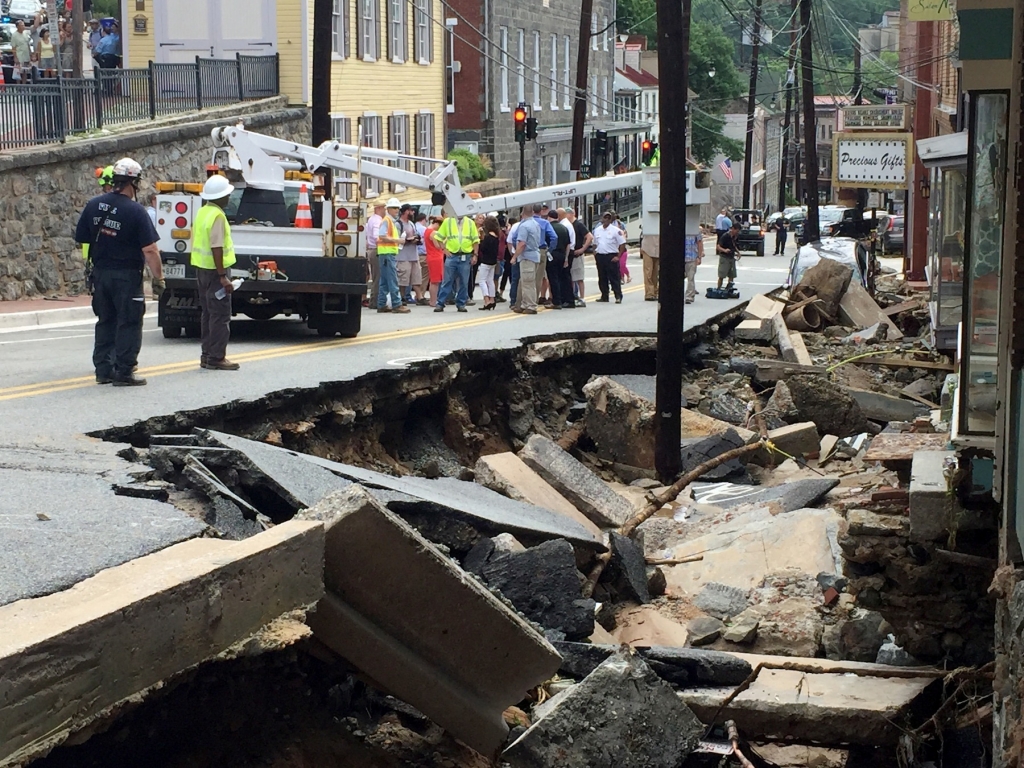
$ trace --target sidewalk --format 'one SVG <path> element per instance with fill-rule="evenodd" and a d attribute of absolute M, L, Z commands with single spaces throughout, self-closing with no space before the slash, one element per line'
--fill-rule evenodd
<path fill-rule="evenodd" d="M 81 295 L 72 297 L 60 297 L 52 299 L 42 299 L 7 301 L 0 301 L 0 334 L 31 329 L 37 327 L 52 327 L 70 325 L 77 325 L 94 322 L 95 318 L 91 305 L 91 295 Z M 147 314 L 151 311 L 155 311 L 155 301 L 147 292 Z"/>

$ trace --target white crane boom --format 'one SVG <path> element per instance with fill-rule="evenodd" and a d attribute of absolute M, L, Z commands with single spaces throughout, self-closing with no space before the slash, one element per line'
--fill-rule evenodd
<path fill-rule="evenodd" d="M 480 198 L 472 198 L 461 186 L 455 161 L 406 155 L 372 147 L 359 147 L 332 140 L 314 147 L 249 131 L 240 126 L 215 128 L 212 134 L 215 146 L 229 150 L 228 167 L 240 172 L 248 185 L 263 189 L 284 190 L 284 170 L 302 167 L 311 172 L 326 168 L 371 177 L 392 183 L 426 190 L 444 196 L 444 206 L 451 215 L 462 216 L 499 211 L 509 211 L 538 202 L 641 187 L 644 172 L 611 175 Z M 434 168 L 426 175 L 387 163 L 401 163 Z"/>

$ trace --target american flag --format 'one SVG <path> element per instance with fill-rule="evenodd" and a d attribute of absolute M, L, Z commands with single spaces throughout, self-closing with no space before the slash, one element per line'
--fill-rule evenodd
<path fill-rule="evenodd" d="M 719 165 L 723 173 L 728 181 L 733 181 L 733 176 L 731 160 L 730 158 L 725 158 Z"/>

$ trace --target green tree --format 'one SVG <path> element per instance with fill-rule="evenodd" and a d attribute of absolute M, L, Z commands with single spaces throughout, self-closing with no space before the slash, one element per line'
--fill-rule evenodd
<path fill-rule="evenodd" d="M 120 4 L 119 0 L 94 0 L 92 6 L 92 12 L 94 16 L 98 18 L 109 17 L 120 17 Z"/>
<path fill-rule="evenodd" d="M 653 50 L 657 48 L 657 31 L 656 0 L 619 0 L 617 4 L 617 28 L 620 33 L 643 35 L 647 37 L 649 48 Z"/>
<path fill-rule="evenodd" d="M 729 104 L 743 93 L 744 87 L 740 74 L 734 62 L 734 44 L 721 28 L 710 22 L 699 21 L 691 23 L 689 81 L 690 89 L 696 93 L 696 99 L 690 104 L 692 131 L 692 153 L 699 162 L 710 163 L 719 152 L 733 159 L 741 159 L 743 155 L 743 143 L 724 137 L 722 132 L 725 122 L 721 115 Z"/>

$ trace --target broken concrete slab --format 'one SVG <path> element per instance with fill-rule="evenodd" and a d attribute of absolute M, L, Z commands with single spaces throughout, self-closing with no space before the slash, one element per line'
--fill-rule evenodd
<path fill-rule="evenodd" d="M 813 505 L 839 484 L 838 478 L 825 477 L 812 479 L 799 480 L 778 486 L 764 486 L 742 485 L 731 483 L 695 483 L 690 486 L 693 492 L 695 502 L 702 504 L 709 504 L 725 509 L 742 505 L 772 505 L 782 512 L 789 512 Z"/>
<path fill-rule="evenodd" d="M 765 343 L 770 345 L 775 339 L 775 327 L 772 318 L 770 317 L 765 319 L 749 319 L 741 321 L 733 330 L 735 338 L 740 341 Z"/>
<path fill-rule="evenodd" d="M 547 629 L 563 632 L 568 640 L 588 638 L 594 630 L 595 601 L 581 596 L 581 584 L 572 545 L 564 540 L 552 540 L 518 553 L 507 553 L 491 559 L 480 568 L 479 575 L 487 585 L 497 590 L 528 618 Z"/>
<path fill-rule="evenodd" d="M 183 542 L 99 573 L 64 591 L 0 607 L 0 702 L 0 763 L 27 761 L 35 754 L 44 754 L 107 709 L 222 652 L 285 613 L 314 604 L 323 593 L 324 528 L 318 523 L 289 521 L 243 541 L 230 542 L 206 538 Z"/>
<path fill-rule="evenodd" d="M 526 548 L 510 534 L 501 534 L 495 537 L 482 539 L 469 551 L 463 562 L 463 568 L 469 573 L 479 573 L 480 569 L 489 561 L 506 554 L 514 554 L 525 552 Z"/>
<path fill-rule="evenodd" d="M 654 433 L 654 413 L 653 402 L 636 394 L 610 378 L 601 376 L 591 380 L 582 388 L 588 404 L 585 419 L 587 434 L 595 444 L 598 456 L 605 460 L 642 468 L 653 469 L 654 465 L 653 437 Z"/>
<path fill-rule="evenodd" d="M 385 509 L 364 488 L 356 486 L 332 494 L 299 515 L 326 524 L 326 594 L 308 620 L 317 638 L 371 678 L 484 755 L 493 755 L 503 744 L 508 731 L 501 712 L 522 699 L 527 690 L 549 678 L 557 669 L 560 657 L 534 628 L 473 578 L 468 577 L 454 563 L 401 518 Z"/>
<path fill-rule="evenodd" d="M 745 444 L 737 431 L 731 428 L 724 432 L 703 437 L 683 438 L 681 442 L 681 472 L 687 473 L 713 458 L 727 451 L 741 447 Z M 746 475 L 746 467 L 740 459 L 733 459 L 705 473 L 701 478 L 708 480 L 722 480 Z"/>
<path fill-rule="evenodd" d="M 783 426 L 769 431 L 768 439 L 778 450 L 773 452 L 766 447 L 752 455 L 750 460 L 759 464 L 778 464 L 789 457 L 802 457 L 806 455 L 816 453 L 820 447 L 820 442 L 817 428 L 814 422 L 808 421 Z"/>
<path fill-rule="evenodd" d="M 830 509 L 803 509 L 775 515 L 767 509 L 760 509 L 716 523 L 707 534 L 678 545 L 667 552 L 671 558 L 682 558 L 701 553 L 703 560 L 666 566 L 666 575 L 670 591 L 675 595 L 693 597 L 709 582 L 717 582 L 745 590 L 759 586 L 767 575 L 787 569 L 813 577 L 820 572 L 841 573 L 841 554 L 836 540 L 842 518 Z"/>
<path fill-rule="evenodd" d="M 819 366 L 806 366 L 784 361 L 772 360 L 758 360 L 754 362 L 755 368 L 754 380 L 761 384 L 773 384 L 778 381 L 797 375 L 827 375 L 827 369 Z"/>
<path fill-rule="evenodd" d="M 805 348 L 803 349 L 804 357 L 799 355 L 785 321 L 780 313 L 772 318 L 775 334 L 775 342 L 781 356 L 784 361 L 800 365 L 810 365 L 811 362 Z"/>
<path fill-rule="evenodd" d="M 876 323 L 883 323 L 887 328 L 887 339 L 891 341 L 897 341 L 903 338 L 903 334 L 896 325 L 881 309 L 864 287 L 857 282 L 853 280 L 839 302 L 839 319 L 843 324 L 859 329 L 866 328 Z"/>
<path fill-rule="evenodd" d="M 956 495 L 949 492 L 948 485 L 944 472 L 945 462 L 955 459 L 955 451 L 932 451 L 923 450 L 913 453 L 909 500 L 909 515 L 910 537 L 913 541 L 922 542 L 944 541 L 957 531 L 972 531 L 992 529 L 996 526 L 995 516 L 976 510 L 964 509 Z"/>
<path fill-rule="evenodd" d="M 480 484 L 509 498 L 559 513 L 573 520 L 599 538 L 601 534 L 601 530 L 515 454 L 511 452 L 481 456 L 474 468 L 475 481 Z"/>
<path fill-rule="evenodd" d="M 883 666 L 846 661 L 836 662 L 818 658 L 780 659 L 768 656 L 736 653 L 754 666 L 762 662 L 775 663 L 788 661 L 820 670 L 811 674 L 801 671 L 763 669 L 750 687 L 719 712 L 720 704 L 734 691 L 734 687 L 691 689 L 681 691 L 680 696 L 700 718 L 707 721 L 716 716 L 721 720 L 732 719 L 747 738 L 783 738 L 829 745 L 895 745 L 912 717 L 914 704 L 935 680 L 929 677 L 903 679 L 863 676 L 830 672 L 838 668 L 883 672 L 892 670 Z"/>
<path fill-rule="evenodd" d="M 926 451 L 945 451 L 949 444 L 949 435 L 945 433 L 888 433 L 884 432 L 871 438 L 870 444 L 863 456 L 865 462 L 879 461 L 885 463 L 910 463 L 917 452 Z"/>
<path fill-rule="evenodd" d="M 621 611 L 615 616 L 616 626 L 610 633 L 617 643 L 637 647 L 660 646 L 686 646 L 689 636 L 685 626 L 661 614 L 656 608 L 649 606 L 639 606 Z"/>
<path fill-rule="evenodd" d="M 519 453 L 519 457 L 596 524 L 605 527 L 619 527 L 633 515 L 632 505 L 625 499 L 612 491 L 594 473 L 548 438 L 534 434 Z"/>
<path fill-rule="evenodd" d="M 888 327 L 880 322 L 877 322 L 872 325 L 862 330 L 857 330 L 841 339 L 844 344 L 876 344 L 885 341 L 887 337 Z"/>
<path fill-rule="evenodd" d="M 845 389 L 855 400 L 864 416 L 869 419 L 882 422 L 899 421 L 911 422 L 918 417 L 927 415 L 927 409 L 911 401 L 882 393 L 850 388 Z"/>
<path fill-rule="evenodd" d="M 738 685 L 753 671 L 749 664 L 731 655 L 713 650 L 663 646 L 637 647 L 637 651 L 661 678 L 676 685 Z M 561 672 L 577 679 L 585 678 L 604 661 L 617 652 L 618 646 L 606 644 L 559 642 L 554 644 L 562 658 Z"/>
<path fill-rule="evenodd" d="M 732 619 L 722 636 L 724 640 L 732 643 L 741 644 L 749 644 L 754 642 L 757 636 L 760 620 L 758 616 L 744 612 Z"/>
<path fill-rule="evenodd" d="M 744 318 L 760 320 L 769 319 L 777 315 L 781 315 L 786 305 L 782 302 L 776 299 L 771 298 L 763 294 L 759 294 L 752 297 L 747 304 L 743 311 Z"/>
<path fill-rule="evenodd" d="M 608 579 L 612 583 L 620 600 L 626 600 L 643 604 L 650 601 L 646 564 L 642 547 L 631 539 L 613 531 L 609 536 L 612 557 L 608 567 Z"/>
<path fill-rule="evenodd" d="M 589 768 L 614 765 L 618 768 L 677 768 L 696 746 L 705 727 L 676 696 L 672 688 L 658 677 L 642 659 L 627 653 L 618 653 L 604 662 L 584 680 L 559 696 L 559 700 L 502 754 L 502 759 L 516 768 Z"/>
<path fill-rule="evenodd" d="M 754 646 L 751 650 L 758 653 L 774 656 L 817 656 L 822 643 L 823 621 L 818 612 L 816 603 L 810 600 L 791 597 L 775 603 L 762 603 L 750 607 L 744 615 L 745 619 L 757 621 L 758 627 Z"/>
<path fill-rule="evenodd" d="M 719 619 L 712 617 L 703 616 L 692 619 L 688 622 L 687 627 L 690 645 L 694 647 L 707 645 L 718 639 L 724 629 L 724 623 Z"/>
<path fill-rule="evenodd" d="M 693 599 L 693 605 L 709 615 L 719 619 L 726 620 L 743 612 L 748 606 L 747 591 L 715 582 L 711 582 L 705 585 Z"/>
<path fill-rule="evenodd" d="M 476 531 L 492 535 L 505 532 L 531 539 L 562 538 L 590 548 L 604 548 L 598 536 L 573 520 L 548 509 L 510 499 L 476 483 L 449 478 L 428 479 L 416 477 L 397 477 L 307 454 L 300 453 L 210 430 L 205 432 L 209 439 L 248 454 L 251 460 L 259 460 L 266 469 L 286 467 L 274 477 L 280 480 L 299 476 L 303 485 L 291 485 L 289 491 L 298 501 L 311 498 L 325 491 L 331 483 L 338 483 L 332 490 L 343 490 L 353 483 L 360 483 L 393 511 L 423 524 L 424 529 L 449 524 L 459 529 L 458 538 L 449 543 L 460 554 L 467 552 L 477 541 Z M 334 479 L 316 472 L 317 467 L 326 470 Z M 310 501 L 301 505 L 309 506 L 317 502 Z"/>
<path fill-rule="evenodd" d="M 821 302 L 821 309 L 832 318 L 836 318 L 841 297 L 848 291 L 853 273 L 852 268 L 833 259 L 822 258 L 819 262 L 806 271 L 801 278 L 799 285 L 812 289 L 815 295 Z"/>
<path fill-rule="evenodd" d="M 814 422 L 821 434 L 835 434 L 840 438 L 866 431 L 868 425 L 857 403 L 852 396 L 833 384 L 825 376 L 794 375 L 787 378 L 786 383 L 793 402 L 801 420 Z"/>
<path fill-rule="evenodd" d="M 803 337 L 800 332 L 794 331 L 790 331 L 790 341 L 793 349 L 794 359 L 796 363 L 809 367 L 813 365 L 813 361 L 808 351 L 805 343 Z"/>

